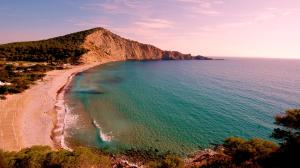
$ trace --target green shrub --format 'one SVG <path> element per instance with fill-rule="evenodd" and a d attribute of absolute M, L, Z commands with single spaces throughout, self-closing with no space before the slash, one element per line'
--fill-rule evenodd
<path fill-rule="evenodd" d="M 65 150 L 58 150 L 60 151 L 52 152 L 48 153 L 46 156 L 44 162 L 43 160 L 43 165 L 46 167 L 52 168 L 61 167 L 67 168 L 71 167 L 75 165 L 75 159 L 76 159 L 73 153 Z"/>
<path fill-rule="evenodd" d="M 277 150 L 278 146 L 272 142 L 259 139 L 256 138 L 248 140 L 248 141 L 241 138 L 233 137 L 225 140 L 224 146 L 225 148 L 225 153 L 233 157 L 233 161 L 238 164 L 242 163 L 246 161 L 253 161 L 263 159 L 267 157 L 271 153 Z"/>
<path fill-rule="evenodd" d="M 82 165 L 82 167 L 97 167 L 97 165 L 101 165 L 101 168 L 107 168 L 111 167 L 111 163 L 109 157 L 100 154 L 99 152 L 97 155 L 95 151 L 94 153 L 91 149 L 83 147 L 79 147 L 74 150 L 74 154 L 76 157 L 76 164 Z"/>
<path fill-rule="evenodd" d="M 39 168 L 43 167 L 43 162 L 45 159 L 46 154 L 51 151 L 51 148 L 46 146 L 34 146 L 30 148 L 28 148 L 22 149 L 22 150 L 16 153 L 8 153 L 6 157 L 6 162 L 8 166 L 12 168 L 16 167 L 27 168 Z"/>
<path fill-rule="evenodd" d="M 0 94 L 7 94 L 9 90 L 10 89 L 6 86 L 0 86 Z"/>
<path fill-rule="evenodd" d="M 14 66 L 10 64 L 7 65 L 3 68 L 7 71 L 11 71 L 14 70 Z"/>
<path fill-rule="evenodd" d="M 5 168 L 6 166 L 5 167 L 4 157 L 4 153 L 1 149 L 0 151 L 0 168 Z"/>
<path fill-rule="evenodd" d="M 238 166 L 233 163 L 231 158 L 227 156 L 218 156 L 218 157 L 210 159 L 208 159 L 206 163 L 202 166 L 200 167 L 203 168 L 237 168 Z"/>
<path fill-rule="evenodd" d="M 29 88 L 29 86 L 33 84 L 36 81 L 43 78 L 45 75 L 44 73 L 50 70 L 52 70 L 56 68 L 56 66 L 44 65 L 37 64 L 32 66 L 19 66 L 21 65 L 13 66 L 9 64 L 8 65 L 0 66 L 0 81 L 4 82 L 8 82 L 12 84 L 10 85 L 0 86 L 0 95 L 3 95 L 13 93 L 19 93 Z"/>
<path fill-rule="evenodd" d="M 124 152 L 122 154 L 139 161 L 147 163 L 146 162 L 161 160 L 164 156 L 168 155 L 166 153 L 162 153 L 157 149 L 150 148 L 148 149 L 138 149 L 132 148 L 128 150 L 127 150 Z"/>
<path fill-rule="evenodd" d="M 51 150 L 51 148 L 47 146 L 32 146 L 34 147 L 24 149 L 18 152 L 9 152 L 5 153 L 0 150 L 0 168 L 41 168 L 45 167 L 50 168 L 69 168 L 78 167 L 83 168 L 88 167 L 111 168 L 111 162 L 109 157 L 100 153 L 84 147 L 77 148 L 72 152 L 65 150 L 61 150 L 55 151 Z"/>
<path fill-rule="evenodd" d="M 182 159 L 177 156 L 170 155 L 168 156 L 163 160 L 162 165 L 163 168 L 182 168 L 184 167 L 184 163 L 183 163 Z"/>
<path fill-rule="evenodd" d="M 184 167 L 184 163 L 182 159 L 180 157 L 173 155 L 169 155 L 165 156 L 162 160 L 158 160 L 150 161 L 147 165 L 147 167 L 152 168 L 182 168 Z"/>

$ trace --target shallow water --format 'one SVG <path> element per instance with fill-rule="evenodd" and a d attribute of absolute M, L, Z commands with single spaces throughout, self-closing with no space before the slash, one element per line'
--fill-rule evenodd
<path fill-rule="evenodd" d="M 67 103 L 71 110 L 66 128 L 66 137 L 69 144 L 80 144 L 103 148 L 112 151 L 117 151 L 131 147 L 147 148 L 152 147 L 164 151 L 168 150 L 185 154 L 215 143 L 221 143 L 224 138 L 231 136 L 239 136 L 247 138 L 258 137 L 268 139 L 274 127 L 273 116 L 289 108 L 300 108 L 300 60 L 245 59 L 228 59 L 223 61 L 164 61 L 142 62 L 122 62 L 105 64 L 77 75 L 72 82 L 70 90 L 67 94 Z"/>

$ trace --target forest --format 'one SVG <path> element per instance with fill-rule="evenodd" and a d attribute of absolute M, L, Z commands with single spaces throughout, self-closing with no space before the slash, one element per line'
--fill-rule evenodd
<path fill-rule="evenodd" d="M 36 41 L 20 42 L 4 44 L 0 45 L 0 61 L 22 61 L 43 62 L 49 62 L 79 64 L 79 59 L 81 55 L 87 52 L 81 45 L 84 41 L 85 37 L 91 33 L 97 30 L 97 28 L 94 29 L 92 29 L 75 33 L 70 34 L 63 36 L 58 37 L 45 40 Z"/>

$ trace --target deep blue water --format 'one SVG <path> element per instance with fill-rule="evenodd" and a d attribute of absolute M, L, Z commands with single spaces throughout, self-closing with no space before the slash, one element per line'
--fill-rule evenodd
<path fill-rule="evenodd" d="M 164 61 L 142 62 L 122 62 L 105 64 L 87 71 L 76 76 L 67 95 L 67 101 L 71 111 L 67 132 L 68 142 L 104 148 L 110 150 L 119 150 L 130 147 L 146 148 L 151 147 L 164 151 L 169 150 L 180 153 L 188 153 L 215 143 L 221 143 L 224 138 L 232 136 L 239 136 L 247 138 L 258 137 L 273 140 L 269 137 L 274 127 L 273 116 L 289 108 L 300 108 L 300 60 L 252 59 L 228 59 L 223 61 Z"/>

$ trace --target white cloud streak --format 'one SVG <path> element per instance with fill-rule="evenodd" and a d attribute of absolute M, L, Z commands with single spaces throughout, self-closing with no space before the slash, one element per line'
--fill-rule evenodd
<path fill-rule="evenodd" d="M 225 2 L 221 0 L 185 0 L 177 0 L 178 2 L 183 3 L 188 6 L 187 9 L 188 15 L 191 16 L 205 15 L 208 16 L 217 16 L 221 14 L 221 12 L 220 11 L 216 9 L 216 7 L 223 4 Z"/>
<path fill-rule="evenodd" d="M 174 24 L 171 21 L 162 19 L 146 19 L 144 20 L 135 22 L 135 25 L 139 26 L 140 28 L 153 29 L 157 29 L 172 28 Z"/>

